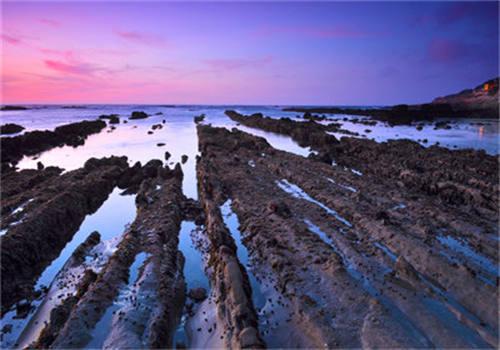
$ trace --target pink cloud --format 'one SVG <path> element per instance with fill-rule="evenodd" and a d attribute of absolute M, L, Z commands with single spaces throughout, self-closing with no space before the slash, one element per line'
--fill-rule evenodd
<path fill-rule="evenodd" d="M 22 43 L 21 39 L 17 38 L 14 37 L 6 34 L 1 34 L 2 39 L 7 42 L 11 44 L 17 45 Z"/>
<path fill-rule="evenodd" d="M 39 21 L 45 24 L 51 25 L 51 26 L 55 27 L 59 27 L 61 23 L 57 21 L 50 19 L 44 18 L 40 18 Z"/>
<path fill-rule="evenodd" d="M 70 59 L 74 56 L 74 52 L 70 50 L 61 50 L 51 49 L 41 48 L 39 49 L 41 53 L 47 54 L 54 55 L 66 58 L 66 59 Z"/>
<path fill-rule="evenodd" d="M 71 64 L 65 63 L 61 61 L 49 60 L 44 60 L 44 64 L 49 68 L 56 71 L 64 73 L 74 74 L 81 75 L 90 75 L 97 69 L 89 64 L 72 62 Z"/>
<path fill-rule="evenodd" d="M 249 67 L 258 67 L 270 63 L 274 60 L 274 56 L 268 56 L 261 59 L 222 59 L 204 60 L 203 62 L 208 65 L 215 69 L 220 70 L 225 70 L 227 71 L 232 70 L 236 70 Z"/>
<path fill-rule="evenodd" d="M 257 30 L 256 35 L 265 37 L 270 36 L 288 35 L 300 38 L 309 39 L 327 39 L 350 38 L 361 38 L 373 36 L 373 33 L 368 33 L 350 26 L 333 26 L 325 28 L 301 27 L 292 27 L 270 26 L 263 26 Z"/>
<path fill-rule="evenodd" d="M 116 30 L 115 33 L 117 35 L 121 38 L 125 40 L 133 42 L 147 45 L 158 46 L 162 46 L 166 43 L 163 37 L 152 34 L 135 31 L 126 31 Z"/>

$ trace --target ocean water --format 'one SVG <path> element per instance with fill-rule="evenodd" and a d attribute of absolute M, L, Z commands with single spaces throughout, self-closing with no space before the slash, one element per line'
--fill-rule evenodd
<path fill-rule="evenodd" d="M 201 114 L 207 115 L 203 123 L 230 128 L 237 127 L 244 131 L 266 138 L 273 147 L 305 156 L 312 151 L 308 148 L 301 147 L 289 137 L 237 125 L 224 114 L 225 109 L 233 109 L 244 114 L 260 113 L 273 118 L 288 117 L 297 121 L 304 120 L 299 117 L 300 113 L 282 111 L 286 106 L 258 106 L 148 105 L 84 105 L 79 108 L 67 108 L 57 105 L 30 105 L 28 110 L 0 112 L 1 123 L 18 123 L 26 128 L 23 132 L 35 130 L 51 130 L 60 125 L 83 120 L 92 120 L 103 114 L 117 114 L 121 120 L 113 131 L 109 125 L 101 133 L 89 136 L 84 146 L 75 148 L 67 146 L 52 149 L 39 155 L 26 157 L 19 162 L 18 168 L 36 168 L 36 164 L 40 161 L 46 166 L 52 165 L 62 167 L 68 171 L 81 167 L 89 157 L 119 156 L 126 155 L 132 165 L 137 161 L 144 163 L 154 158 L 165 160 L 165 152 L 169 152 L 170 156 L 167 162 L 171 165 L 181 161 L 182 154 L 188 155 L 188 161 L 182 165 L 184 176 L 183 190 L 187 196 L 197 199 L 196 187 L 195 158 L 198 153 L 196 127 L 193 118 Z M 399 126 L 391 127 L 381 121 L 374 126 L 352 123 L 352 119 L 362 119 L 358 116 L 338 115 L 328 115 L 329 118 L 338 119 L 344 129 L 360 133 L 360 137 L 372 138 L 379 142 L 394 139 L 408 138 L 419 142 L 426 147 L 438 142 L 442 146 L 452 149 L 461 148 L 483 149 L 490 154 L 498 154 L 499 144 L 499 120 L 459 120 L 451 122 L 452 130 L 434 130 L 432 123 L 426 123 L 422 131 L 418 131 L 415 126 Z M 143 111 L 152 116 L 146 119 L 136 120 L 127 120 L 133 111 Z M 153 124 L 162 124 L 162 129 L 151 130 Z M 346 135 L 334 134 L 340 138 Z M 157 145 L 165 142 L 165 146 Z"/>

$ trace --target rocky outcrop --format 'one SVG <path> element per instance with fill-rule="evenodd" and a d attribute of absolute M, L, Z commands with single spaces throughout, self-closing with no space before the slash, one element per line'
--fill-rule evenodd
<path fill-rule="evenodd" d="M 477 111 L 485 111 L 489 116 L 498 117 L 499 105 L 498 95 L 499 87 L 499 77 L 491 79 L 479 85 L 472 89 L 467 89 L 458 93 L 436 98 L 431 102 L 434 104 L 441 105 L 446 104 L 451 106 L 456 111 L 472 111 L 472 113 L 477 113 Z"/>
<path fill-rule="evenodd" d="M 30 299 L 33 294 L 33 287 L 37 278 L 48 265 L 55 258 L 78 229 L 86 215 L 95 212 L 107 198 L 109 193 L 119 184 L 124 188 L 135 186 L 146 178 L 157 176 L 157 171 L 152 169 L 157 163 L 143 167 L 129 168 L 126 157 L 112 157 L 100 159 L 89 159 L 83 168 L 59 175 L 60 169 L 50 167 L 43 170 L 26 170 L 19 172 L 11 172 L 2 176 L 2 225 L 9 231 L 0 238 L 2 266 L 2 312 L 7 312 L 13 304 L 23 299 Z M 13 212 L 14 208 L 23 206 L 23 211 Z M 6 226 L 13 221 L 20 221 L 16 225 Z"/>
<path fill-rule="evenodd" d="M 133 111 L 130 118 L 129 119 L 133 120 L 140 119 L 144 119 L 148 117 L 148 116 L 145 112 L 141 111 Z"/>
<path fill-rule="evenodd" d="M 2 164 L 7 163 L 16 164 L 24 155 L 34 155 L 58 146 L 62 146 L 66 145 L 76 147 L 84 144 L 85 140 L 89 135 L 100 132 L 106 125 L 105 121 L 99 120 L 94 121 L 85 121 L 59 126 L 53 131 L 38 131 L 27 132 L 21 135 L 13 137 L 4 137 L 0 138 L 2 153 Z"/>
<path fill-rule="evenodd" d="M 324 125 L 315 123 L 314 121 L 304 122 L 295 122 L 288 118 L 275 119 L 268 117 L 264 117 L 260 112 L 249 116 L 243 115 L 231 110 L 224 111 L 232 120 L 240 123 L 246 126 L 260 129 L 271 132 L 288 135 L 301 146 L 307 146 L 313 143 L 324 145 L 329 145 L 338 143 L 338 140 L 333 136 L 325 133 L 325 131 L 329 131 L 333 132 L 338 131 L 339 124 Z"/>
<path fill-rule="evenodd" d="M 494 190 L 488 174 L 482 184 L 484 171 L 474 159 L 473 154 L 448 156 L 449 151 L 441 148 L 416 150 L 402 146 L 374 151 L 385 155 L 354 161 L 344 166 L 327 164 L 273 149 L 262 139 L 237 131 L 198 125 L 201 157 L 198 161 L 199 185 L 205 194 L 202 199 L 206 204 L 208 198 L 216 203 L 231 197 L 233 210 L 238 216 L 244 244 L 249 251 L 253 269 L 262 273 L 262 288 L 266 288 L 264 276 L 272 281 L 281 298 L 277 308 L 286 314 L 277 319 L 262 313 L 258 317 L 278 323 L 263 334 L 264 341 L 279 347 L 376 347 L 380 346 L 461 348 L 466 347 L 495 347 L 498 340 L 498 307 L 492 307 L 497 299 L 498 257 L 494 241 L 486 233 L 497 235 L 498 212 L 490 211 L 487 196 Z M 445 201 L 441 196 L 400 184 L 385 172 L 386 167 L 408 165 L 423 158 L 420 173 L 437 171 L 426 162 L 438 162 L 438 154 L 442 155 L 439 165 L 447 178 L 465 183 L 479 191 L 480 202 Z M 357 146 L 350 148 L 343 140 L 331 147 L 337 150 L 337 162 L 363 155 L 373 144 L 365 140 L 348 139 Z M 219 234 L 215 240 L 228 253 L 232 250 L 229 241 Z M 470 168 L 464 172 L 464 179 L 459 179 L 452 169 L 465 169 L 472 157 Z M 475 152 L 477 159 L 485 158 L 484 152 Z M 493 192 L 490 196 L 498 198 L 498 192 Z M 207 225 L 218 220 L 207 219 Z M 211 230 L 220 233 L 223 229 Z"/>
<path fill-rule="evenodd" d="M 109 115 L 103 115 L 99 116 L 99 119 L 105 119 L 109 120 L 109 124 L 119 124 L 120 122 L 120 120 L 118 116 L 119 115 L 113 114 Z"/>
<path fill-rule="evenodd" d="M 415 105 L 410 105 L 403 104 L 375 109 L 371 108 L 365 109 L 326 107 L 314 108 L 294 107 L 284 108 L 283 111 L 291 111 L 311 113 L 332 114 L 342 114 L 368 116 L 374 119 L 387 122 L 391 125 L 407 124 L 427 120 L 432 120 L 436 118 L 497 118 L 499 114 L 498 87 L 498 78 L 494 78 L 478 86 L 474 89 L 468 89 L 459 93 L 437 98 L 430 103 Z"/>
<path fill-rule="evenodd" d="M 200 158 L 197 166 L 198 182 L 202 203 L 205 209 L 207 233 L 210 241 L 210 265 L 214 268 L 213 279 L 213 289 L 217 292 L 216 301 L 217 315 L 225 330 L 224 343 L 228 348 L 258 348 L 263 347 L 264 343 L 258 332 L 257 316 L 251 300 L 251 289 L 246 271 L 239 261 L 236 252 L 236 247 L 230 232 L 223 222 L 220 207 L 225 200 L 221 184 L 211 171 L 210 158 Z M 201 140 L 200 147 L 207 147 Z"/>
<path fill-rule="evenodd" d="M 201 122 L 205 119 L 205 114 L 201 114 L 200 116 L 195 116 L 194 118 L 194 122 L 197 124 Z"/>
<path fill-rule="evenodd" d="M 1 111 L 11 111 L 22 110 L 26 110 L 29 108 L 22 106 L 6 105 L 0 108 Z"/>
<path fill-rule="evenodd" d="M 175 169 L 161 168 L 156 177 L 143 182 L 136 198 L 138 210 L 137 217 L 124 234 L 122 240 L 106 266 L 76 305 L 72 309 L 66 321 L 51 344 L 51 348 L 65 348 L 84 347 L 92 338 L 92 330 L 126 285 L 132 290 L 133 297 L 126 299 L 113 317 L 110 324 L 106 325 L 110 330 L 104 343 L 104 347 L 110 346 L 124 348 L 171 348 L 173 340 L 173 334 L 178 325 L 185 300 L 186 290 L 183 274 L 183 258 L 177 247 L 178 243 L 178 234 L 183 216 L 181 208 L 185 199 L 181 192 L 182 174 L 179 167 Z M 140 269 L 136 281 L 130 280 L 130 267 L 139 254 L 146 254 L 147 257 Z"/>
<path fill-rule="evenodd" d="M 25 129 L 21 126 L 17 124 L 9 123 L 0 126 L 0 134 L 4 135 L 18 133 Z"/>

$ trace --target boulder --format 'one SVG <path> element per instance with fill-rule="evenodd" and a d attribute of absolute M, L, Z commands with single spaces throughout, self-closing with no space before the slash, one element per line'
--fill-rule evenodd
<path fill-rule="evenodd" d="M 141 111 L 133 111 L 131 117 L 129 119 L 133 120 L 138 119 L 144 119 L 148 117 L 148 116 L 145 112 Z"/>
<path fill-rule="evenodd" d="M 8 123 L 0 126 L 0 134 L 4 135 L 7 134 L 12 134 L 20 132 L 25 128 L 21 126 L 16 124 L 10 123 Z"/>

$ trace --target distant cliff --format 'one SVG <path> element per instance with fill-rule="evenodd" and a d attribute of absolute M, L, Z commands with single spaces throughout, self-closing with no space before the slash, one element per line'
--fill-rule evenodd
<path fill-rule="evenodd" d="M 432 104 L 449 104 L 454 111 L 486 110 L 496 111 L 498 114 L 499 106 L 498 94 L 499 88 L 499 77 L 487 81 L 472 89 L 468 89 L 458 93 L 436 98 L 432 102 Z"/>

